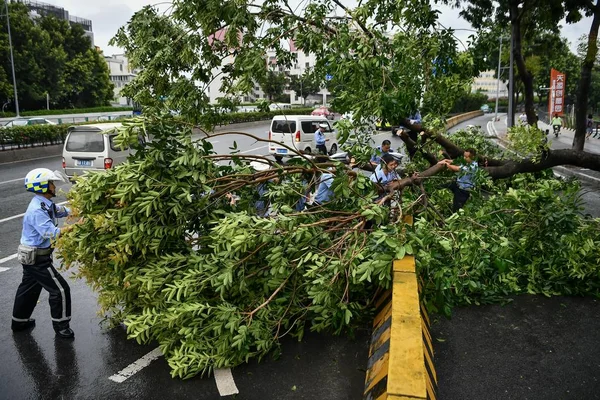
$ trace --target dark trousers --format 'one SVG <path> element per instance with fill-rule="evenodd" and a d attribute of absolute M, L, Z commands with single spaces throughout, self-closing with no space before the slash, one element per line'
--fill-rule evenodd
<path fill-rule="evenodd" d="M 325 145 L 323 144 L 321 145 L 316 145 L 317 153 L 320 154 L 327 155 L 327 150 Z"/>
<path fill-rule="evenodd" d="M 54 329 L 60 330 L 69 326 L 69 322 L 71 318 L 71 304 L 70 289 L 68 284 L 52 265 L 52 255 L 36 256 L 35 265 L 23 265 L 23 277 L 16 294 L 13 310 L 13 321 L 18 322 L 26 322 L 31 316 L 39 298 L 42 288 L 49 292 L 49 302 Z"/>
<path fill-rule="evenodd" d="M 462 208 L 468 200 L 470 196 L 470 192 L 459 188 L 456 182 L 453 182 L 447 186 L 454 194 L 453 203 L 453 211 L 455 212 Z"/>

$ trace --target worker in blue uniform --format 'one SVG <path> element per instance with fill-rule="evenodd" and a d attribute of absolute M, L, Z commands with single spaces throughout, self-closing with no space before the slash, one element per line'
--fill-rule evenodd
<path fill-rule="evenodd" d="M 20 244 L 18 249 L 17 258 L 23 266 L 23 277 L 16 294 L 13 310 L 12 323 L 11 327 L 14 332 L 29 330 L 35 326 L 35 321 L 31 316 L 37 303 L 42 288 L 49 292 L 49 301 L 53 326 L 57 336 L 63 338 L 74 338 L 74 332 L 70 329 L 71 309 L 71 301 L 69 285 L 53 266 L 51 240 L 57 238 L 62 231 L 58 226 L 58 218 L 69 216 L 70 210 L 66 207 L 57 206 L 51 199 L 56 196 L 55 181 L 64 181 L 63 177 L 58 173 L 45 168 L 38 168 L 31 171 L 25 176 L 25 190 L 35 193 L 23 217 L 23 226 Z"/>

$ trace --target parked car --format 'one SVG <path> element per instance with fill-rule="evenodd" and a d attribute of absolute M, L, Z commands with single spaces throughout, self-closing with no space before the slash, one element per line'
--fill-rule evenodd
<path fill-rule="evenodd" d="M 132 149 L 122 149 L 113 142 L 117 134 L 117 130 L 123 125 L 120 123 L 100 123 L 98 124 L 84 125 L 74 126 L 69 128 L 63 149 L 62 167 L 66 175 L 71 179 L 76 175 L 80 176 L 89 171 L 100 171 L 112 168 L 126 160 Z M 145 144 L 145 139 L 140 136 L 140 144 Z"/>
<path fill-rule="evenodd" d="M 54 125 L 57 124 L 44 118 L 35 117 L 33 118 L 19 118 L 12 120 L 8 122 L 1 127 L 5 128 L 9 128 L 19 126 L 46 125 L 44 124 Z"/>
<path fill-rule="evenodd" d="M 490 109 L 489 105 L 485 104 L 481 106 L 480 110 L 484 112 L 484 113 L 488 113 L 491 112 L 491 107 Z"/>
<path fill-rule="evenodd" d="M 322 116 L 292 115 L 280 115 L 273 118 L 269 132 L 269 139 L 275 142 L 278 142 L 298 151 L 305 154 L 312 154 L 317 145 L 314 142 L 314 134 L 320 124 L 324 124 L 328 127 L 325 133 L 327 152 L 334 155 L 338 150 L 336 133 L 326 118 Z M 274 155 L 275 159 L 280 162 L 285 157 L 293 156 L 296 154 L 286 148 L 275 143 L 269 143 L 269 153 Z"/>
<path fill-rule="evenodd" d="M 271 111 L 277 111 L 286 110 L 290 110 L 292 109 L 292 105 L 288 103 L 273 103 L 269 105 L 270 112 Z"/>
<path fill-rule="evenodd" d="M 334 120 L 334 113 L 330 111 L 327 107 L 323 106 L 320 106 L 320 107 L 312 111 L 311 115 L 314 116 L 322 116 L 330 120 Z"/>

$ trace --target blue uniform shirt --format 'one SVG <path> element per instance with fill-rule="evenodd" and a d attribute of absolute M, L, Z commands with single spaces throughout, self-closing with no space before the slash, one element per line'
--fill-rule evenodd
<path fill-rule="evenodd" d="M 393 153 L 393 150 L 391 149 L 390 148 L 389 152 L 382 151 L 381 147 L 379 146 L 378 145 L 377 150 L 379 152 L 374 153 L 370 161 L 374 163 L 380 163 L 381 159 L 381 157 L 390 153 Z"/>
<path fill-rule="evenodd" d="M 380 184 L 385 185 L 395 180 L 400 179 L 395 170 L 391 171 L 386 175 L 381 165 L 378 165 L 375 170 L 374 173 L 370 176 L 370 180 L 375 183 L 379 183 Z"/>
<path fill-rule="evenodd" d="M 467 165 L 461 165 L 460 168 L 459 175 L 457 179 L 457 185 L 460 189 L 465 190 L 470 190 L 474 188 L 473 178 L 478 168 L 478 162 L 474 161 Z"/>
<path fill-rule="evenodd" d="M 328 202 L 333 196 L 333 191 L 331 188 L 334 178 L 333 174 L 329 173 L 324 173 L 321 177 L 320 183 L 317 190 L 314 200 L 316 203 L 321 204 Z"/>
<path fill-rule="evenodd" d="M 318 145 L 325 145 L 326 141 L 324 133 L 320 130 L 322 129 L 317 129 L 315 132 L 314 136 L 315 144 Z"/>
<path fill-rule="evenodd" d="M 61 231 L 57 226 L 57 219 L 68 216 L 70 211 L 67 207 L 60 207 L 55 205 L 51 200 L 47 199 L 41 195 L 36 194 L 32 199 L 25 213 L 23 221 L 23 227 L 21 239 L 21 244 L 27 245 L 38 248 L 46 248 L 51 246 L 51 239 L 58 237 Z"/>

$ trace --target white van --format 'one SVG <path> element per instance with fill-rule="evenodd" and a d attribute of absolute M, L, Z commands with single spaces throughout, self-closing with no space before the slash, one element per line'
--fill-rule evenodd
<path fill-rule="evenodd" d="M 291 110 L 292 108 L 291 104 L 287 103 L 273 103 L 269 105 L 270 112 L 271 111 L 276 111 L 287 110 Z"/>
<path fill-rule="evenodd" d="M 63 148 L 63 153 L 62 166 L 65 173 L 71 180 L 75 175 L 80 176 L 89 171 L 96 171 L 109 169 L 125 161 L 130 153 L 129 149 L 122 150 L 113 142 L 117 134 L 117 129 L 123 125 L 119 123 L 101 123 L 99 124 L 74 126 L 69 129 Z"/>
<path fill-rule="evenodd" d="M 331 123 L 326 118 L 321 116 L 299 115 L 281 115 L 273 118 L 269 132 L 269 140 L 281 143 L 304 154 L 311 154 L 315 151 L 316 147 L 314 140 L 314 134 L 320 124 L 324 124 L 328 127 L 325 132 L 326 143 L 326 147 L 329 154 L 336 154 L 338 147 L 336 133 L 332 128 Z M 284 156 L 293 156 L 296 154 L 286 148 L 275 143 L 269 143 L 269 153 L 275 156 L 276 160 L 281 161 Z"/>

